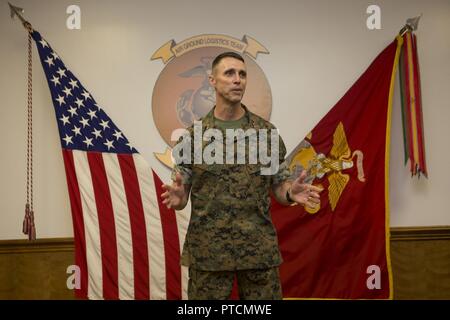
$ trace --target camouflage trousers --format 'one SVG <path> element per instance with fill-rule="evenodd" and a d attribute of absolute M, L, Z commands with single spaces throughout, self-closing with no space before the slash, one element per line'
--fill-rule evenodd
<path fill-rule="evenodd" d="M 245 300 L 278 300 L 282 299 L 282 294 L 278 267 L 263 269 L 240 270 L 232 271 L 207 271 L 197 270 L 191 267 L 189 270 L 188 295 L 189 300 L 224 300 L 229 299 L 232 290 L 235 277 L 236 277 L 238 285 L 240 299 Z"/>

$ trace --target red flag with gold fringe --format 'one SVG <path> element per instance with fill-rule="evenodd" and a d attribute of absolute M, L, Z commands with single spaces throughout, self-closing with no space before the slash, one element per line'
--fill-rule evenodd
<path fill-rule="evenodd" d="M 393 86 L 399 53 L 403 40 L 399 38 L 383 50 L 351 88 L 287 158 L 293 177 L 307 169 L 309 182 L 323 188 L 320 205 L 314 209 L 298 206 L 284 207 L 273 201 L 272 216 L 278 232 L 279 242 L 284 262 L 280 268 L 284 298 L 392 299 L 392 281 L 389 256 L 389 242 L 388 191 L 390 120 Z"/>

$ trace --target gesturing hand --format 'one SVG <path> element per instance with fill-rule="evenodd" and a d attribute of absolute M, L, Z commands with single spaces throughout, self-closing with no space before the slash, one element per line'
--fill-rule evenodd
<path fill-rule="evenodd" d="M 310 184 L 304 183 L 306 176 L 306 171 L 304 170 L 296 180 L 292 184 L 289 193 L 292 200 L 299 204 L 307 206 L 313 208 L 320 203 L 320 193 L 323 189 L 316 186 Z"/>
<path fill-rule="evenodd" d="M 175 181 L 171 185 L 165 184 L 162 187 L 167 191 L 160 195 L 163 199 L 162 203 L 166 205 L 168 209 L 172 208 L 176 209 L 180 207 L 185 205 L 184 202 L 185 202 L 186 194 L 185 188 L 182 182 L 182 177 L 180 173 L 177 173 Z"/>

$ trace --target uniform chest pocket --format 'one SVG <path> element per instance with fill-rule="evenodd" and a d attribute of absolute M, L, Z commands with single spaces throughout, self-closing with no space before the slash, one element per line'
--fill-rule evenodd
<path fill-rule="evenodd" d="M 263 175 L 261 173 L 261 166 L 257 164 L 253 165 L 247 165 L 247 170 L 250 182 L 252 186 L 256 189 L 265 189 L 269 188 L 271 176 Z M 261 191 L 263 190 L 258 190 Z"/>

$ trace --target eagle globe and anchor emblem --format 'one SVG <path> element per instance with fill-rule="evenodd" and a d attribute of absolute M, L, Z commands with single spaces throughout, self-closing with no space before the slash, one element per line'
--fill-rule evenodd
<path fill-rule="evenodd" d="M 170 40 L 162 46 L 152 55 L 151 60 L 161 59 L 165 66 L 161 72 L 154 86 L 152 100 L 152 113 L 155 124 L 161 136 L 167 145 L 166 151 L 160 153 L 154 152 L 155 157 L 167 167 L 172 168 L 173 164 L 171 156 L 171 149 L 177 141 L 171 141 L 172 132 L 177 129 L 190 127 L 194 121 L 199 120 L 209 112 L 215 104 L 215 90 L 209 83 L 208 76 L 211 71 L 211 65 L 215 56 L 226 51 L 233 51 L 241 54 L 245 60 L 249 76 L 243 102 L 251 111 L 269 121 L 272 107 L 272 98 L 270 86 L 264 73 L 255 61 L 259 53 L 269 54 L 268 50 L 256 40 L 246 35 L 240 40 L 226 35 L 206 34 L 189 38 L 177 44 L 174 40 Z"/>
<path fill-rule="evenodd" d="M 301 171 L 306 170 L 308 174 L 305 182 L 313 184 L 316 178 L 320 179 L 326 176 L 329 182 L 328 193 L 329 203 L 332 211 L 334 211 L 345 188 L 350 180 L 350 175 L 344 171 L 351 168 L 356 164 L 357 172 L 357 179 L 361 182 L 365 182 L 363 163 L 363 151 L 357 150 L 352 152 L 348 144 L 343 123 L 339 122 L 333 134 L 333 145 L 328 156 L 322 153 L 317 153 L 313 146 L 309 141 L 312 137 L 312 132 L 307 136 L 288 157 L 287 161 L 293 179 L 297 177 Z M 306 211 L 311 214 L 317 213 L 321 207 L 320 203 L 314 207 L 305 207 Z M 320 184 L 314 184 L 322 188 L 324 187 Z M 356 157 L 356 161 L 352 160 Z"/>

